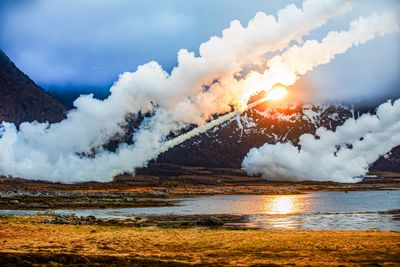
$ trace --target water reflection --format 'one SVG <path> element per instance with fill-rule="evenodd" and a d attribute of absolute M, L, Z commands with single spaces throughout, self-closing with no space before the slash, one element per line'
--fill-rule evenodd
<path fill-rule="evenodd" d="M 285 195 L 283 196 L 270 196 L 265 198 L 262 205 L 263 205 L 261 209 L 263 214 L 280 215 L 299 213 L 307 212 L 311 208 L 311 203 L 307 196 L 303 195 Z"/>
<path fill-rule="evenodd" d="M 249 221 L 246 225 L 248 227 L 254 228 L 271 229 L 297 229 L 302 228 L 302 220 L 297 217 L 299 216 L 288 215 L 266 216 L 259 215 L 255 216 L 252 216 Z"/>
<path fill-rule="evenodd" d="M 240 214 L 249 216 L 248 224 L 261 228 L 270 229 L 297 229 L 301 228 L 314 229 L 368 229 L 373 228 L 399 231 L 400 227 L 399 214 L 383 214 L 378 211 L 397 210 L 400 202 L 400 195 L 398 190 L 382 191 L 327 192 L 322 192 L 305 194 L 273 196 L 269 195 L 220 195 L 197 198 L 186 198 L 181 200 L 178 206 L 164 207 L 102 209 L 94 210 L 57 210 L 56 213 L 65 214 L 75 214 L 79 216 L 95 216 L 101 218 L 129 218 L 148 214 L 159 215 L 172 214 L 176 215 L 217 214 Z M 12 211 L 2 210 L 0 214 L 33 214 L 38 211 Z"/>
<path fill-rule="evenodd" d="M 298 205 L 303 202 L 300 195 L 286 195 L 282 196 L 276 196 L 265 198 L 263 204 L 263 214 L 277 215 L 278 216 L 265 217 L 258 217 L 257 219 L 253 219 L 252 226 L 260 227 L 260 226 L 268 228 L 272 226 L 277 229 L 292 229 L 299 228 L 301 222 L 297 219 L 291 216 L 279 216 L 280 215 L 284 215 L 302 212 L 302 205 Z"/>
<path fill-rule="evenodd" d="M 246 225 L 247 227 L 263 229 L 313 229 L 336 230 L 356 230 L 377 229 L 385 231 L 399 231 L 400 227 L 400 223 L 396 219 L 395 215 L 374 213 L 345 213 L 341 214 L 320 214 L 298 215 L 275 215 L 277 216 L 257 215 L 251 216 L 249 221 Z"/>
<path fill-rule="evenodd" d="M 285 214 L 294 213 L 295 211 L 295 198 L 292 196 L 276 196 L 265 203 L 265 213 L 270 214 Z"/>

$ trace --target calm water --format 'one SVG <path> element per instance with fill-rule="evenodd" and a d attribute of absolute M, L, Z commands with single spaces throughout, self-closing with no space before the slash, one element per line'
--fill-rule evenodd
<path fill-rule="evenodd" d="M 317 229 L 366 229 L 375 228 L 383 230 L 393 230 L 400 231 L 400 215 L 382 214 L 378 212 L 400 209 L 400 190 L 387 190 L 382 191 L 329 192 L 324 192 L 296 195 L 281 195 L 277 196 L 265 195 L 227 195 L 190 198 L 180 200 L 179 206 L 150 208 L 137 208 L 82 210 L 56 210 L 60 214 L 74 214 L 82 216 L 92 215 L 103 218 L 127 218 L 140 215 L 163 215 L 167 214 L 182 215 L 205 214 L 236 214 L 249 215 L 249 221 L 246 225 L 268 229 L 294 229 L 298 228 Z M 33 213 L 38 211 L 14 211 L 4 210 L 0 213 L 14 214 Z"/>

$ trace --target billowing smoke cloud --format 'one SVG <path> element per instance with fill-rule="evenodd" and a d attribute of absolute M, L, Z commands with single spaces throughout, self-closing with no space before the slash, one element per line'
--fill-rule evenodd
<path fill-rule="evenodd" d="M 0 173 L 4 175 L 64 182 L 70 182 L 92 180 L 107 181 L 117 174 L 125 172 L 133 172 L 136 168 L 145 166 L 147 162 L 157 156 L 165 138 L 170 132 L 180 129 L 187 123 L 203 123 L 213 113 L 229 111 L 229 97 L 223 104 L 211 109 L 216 103 L 203 98 L 202 105 L 193 103 L 193 97 L 217 80 L 222 80 L 226 77 L 234 77 L 234 74 L 241 71 L 243 65 L 259 60 L 264 53 L 285 48 L 293 39 L 299 39 L 310 31 L 324 24 L 329 18 L 349 10 L 350 6 L 346 1 L 338 0 L 322 3 L 317 0 L 309 0 L 304 2 L 302 10 L 291 4 L 278 13 L 278 18 L 259 12 L 245 28 L 237 21 L 233 21 L 228 29 L 224 30 L 222 37 L 214 37 L 200 46 L 199 57 L 185 50 L 178 52 L 178 64 L 169 76 L 156 61 L 140 66 L 135 73 L 124 73 L 111 89 L 111 96 L 102 102 L 89 96 L 81 97 L 74 102 L 76 109 L 68 114 L 67 119 L 59 123 L 51 125 L 44 123 L 22 123 L 18 132 L 12 124 L 4 124 L 3 135 L 0 140 Z M 134 145 L 121 145 L 114 154 L 102 149 L 102 145 L 108 141 L 111 137 L 122 133 L 127 114 L 155 112 L 154 116 L 143 123 L 134 137 Z M 84 156 L 92 153 L 95 149 L 95 157 Z"/>
<path fill-rule="evenodd" d="M 259 148 L 252 148 L 242 163 L 243 168 L 250 174 L 260 174 L 267 179 L 284 180 L 305 180 L 349 182 L 350 183 L 359 181 L 359 177 L 365 174 L 368 170 L 369 165 L 388 152 L 394 147 L 400 144 L 400 99 L 392 103 L 388 102 L 379 106 L 375 115 L 365 114 L 357 119 L 352 118 L 347 120 L 343 125 L 337 128 L 335 132 L 320 128 L 316 132 L 316 137 L 310 134 L 301 135 L 299 144 L 301 149 L 289 143 L 279 143 L 274 145 L 266 144 Z"/>
<path fill-rule="evenodd" d="M 282 51 L 287 48 L 292 41 L 301 41 L 302 36 L 325 23 L 329 18 L 343 13 L 350 9 L 349 2 L 341 0 L 326 1 L 306 0 L 301 10 L 292 4 L 278 12 L 277 18 L 259 12 L 245 28 L 237 21 L 233 21 L 228 29 L 223 31 L 222 37 L 214 37 L 200 46 L 199 56 L 186 50 L 181 50 L 178 54 L 178 64 L 169 75 L 158 63 L 153 62 L 140 66 L 136 72 L 122 74 L 112 88 L 110 97 L 103 101 L 95 99 L 91 96 L 84 96 L 77 99 L 74 104 L 76 109 L 69 113 L 66 120 L 56 124 L 36 123 L 22 123 L 18 131 L 13 124 L 4 123 L 0 140 L 0 174 L 18 177 L 66 182 L 89 181 L 87 180 L 108 181 L 118 174 L 126 172 L 134 173 L 135 169 L 145 166 L 149 160 L 156 158 L 163 149 L 167 136 L 171 133 L 185 128 L 189 123 L 202 124 L 212 115 L 231 111 L 232 104 L 240 110 L 251 95 L 261 89 L 273 87 L 273 81 L 289 84 L 300 75 L 319 64 L 326 64 L 328 60 L 318 61 L 318 53 L 308 66 L 305 61 L 298 65 L 293 65 L 290 54 L 293 49 L 309 49 L 309 40 L 301 48 L 291 47 L 283 54 L 266 62 L 266 53 Z M 123 133 L 127 117 L 149 112 L 155 115 L 144 120 L 134 135 L 132 145 L 121 144 L 115 152 L 103 150 L 103 145 L 116 135 Z M 359 37 L 350 40 L 346 47 L 332 51 L 326 50 L 324 40 L 318 51 L 333 55 L 344 52 L 348 48 L 395 29 L 374 27 L 375 20 L 368 20 L 365 30 L 360 23 Z M 239 79 L 240 73 L 251 65 L 265 66 L 265 76 L 272 81 L 260 87 L 259 81 L 266 82 L 257 78 L 260 73 L 252 72 Z M 282 75 L 282 67 L 286 68 L 289 79 Z M 375 19 L 390 19 L 392 15 L 384 16 Z M 393 19 L 386 23 L 379 21 L 392 26 Z M 354 33 L 348 31 L 347 38 Z M 394 25 L 398 28 L 397 21 Z"/>
<path fill-rule="evenodd" d="M 235 110 L 219 117 L 199 127 L 193 129 L 172 139 L 165 142 L 161 148 L 160 147 L 159 153 L 163 153 L 176 146 L 192 138 L 205 132 L 234 118 L 235 117 L 239 118 L 242 113 L 255 107 L 263 103 L 272 99 L 270 94 L 253 102 L 249 104 L 243 109 Z M 286 95 L 286 89 L 280 88 L 284 90 Z"/>
<path fill-rule="evenodd" d="M 368 170 L 369 165 L 396 146 L 400 144 L 399 115 L 400 99 L 392 107 L 389 103 L 381 105 L 376 116 L 365 115 L 358 120 L 350 119 L 334 133 L 321 128 L 316 133 L 318 140 L 308 133 L 300 137 L 301 150 L 289 143 L 272 145 L 266 144 L 258 149 L 252 148 L 242 163 L 243 168 L 250 174 L 259 174 L 270 179 L 307 180 L 328 180 L 344 182 L 355 182 L 359 179 L 353 177 L 364 175 Z M 281 55 L 276 56 L 266 63 L 269 67 L 261 78 L 267 78 L 273 84 L 278 81 L 292 85 L 297 78 L 319 65 L 329 63 L 338 54 L 344 53 L 349 48 L 366 42 L 386 33 L 400 30 L 400 14 L 399 9 L 379 15 L 375 14 L 352 22 L 348 31 L 342 32 L 331 32 L 320 43 L 314 40 L 308 41 L 302 46 L 294 46 L 290 48 Z"/>
<path fill-rule="evenodd" d="M 298 78 L 320 65 L 329 63 L 338 55 L 346 52 L 349 48 L 363 44 L 379 36 L 394 32 L 400 31 L 400 8 L 395 10 L 381 14 L 374 14 L 367 17 L 361 17 L 351 22 L 350 27 L 347 31 L 336 32 L 336 31 L 328 33 L 324 39 L 320 42 L 313 40 L 308 40 L 302 46 L 294 45 L 281 54 L 274 57 L 268 61 L 266 70 L 262 73 L 252 71 L 246 79 L 239 81 L 241 88 L 252 88 L 253 90 L 245 90 L 246 94 L 250 96 L 259 91 L 262 83 L 261 89 L 270 89 L 274 85 L 278 83 L 286 85 L 293 85 Z"/>

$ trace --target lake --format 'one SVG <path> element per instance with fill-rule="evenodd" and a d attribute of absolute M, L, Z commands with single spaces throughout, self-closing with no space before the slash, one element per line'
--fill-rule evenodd
<path fill-rule="evenodd" d="M 126 218 L 143 215 L 165 215 L 169 214 L 178 215 L 213 214 L 235 214 L 248 215 L 246 226 L 267 229 L 325 229 L 336 230 L 367 229 L 393 230 L 400 231 L 400 214 L 388 214 L 387 211 L 400 209 L 400 190 L 381 190 L 379 191 L 359 191 L 339 192 L 317 192 L 305 194 L 287 195 L 221 195 L 200 197 L 180 199 L 177 206 L 165 207 L 136 208 L 100 209 L 66 210 L 54 210 L 59 214 L 75 214 L 81 216 L 87 216 L 91 215 L 101 218 Z M 1 214 L 35 214 L 39 211 L 11 210 L 1 210 Z"/>

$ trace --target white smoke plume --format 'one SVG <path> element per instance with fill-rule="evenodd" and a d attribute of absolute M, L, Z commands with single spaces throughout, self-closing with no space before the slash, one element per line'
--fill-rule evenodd
<path fill-rule="evenodd" d="M 248 104 L 245 109 L 241 110 L 236 110 L 221 116 L 216 119 L 209 122 L 199 127 L 193 129 L 188 132 L 184 133 L 173 139 L 167 141 L 163 145 L 158 152 L 161 154 L 178 145 L 181 144 L 187 140 L 206 132 L 214 127 L 232 119 L 232 118 L 240 116 L 242 113 L 255 107 L 271 99 L 267 96 Z"/>
<path fill-rule="evenodd" d="M 380 14 L 373 14 L 367 17 L 361 17 L 351 22 L 348 30 L 339 32 L 334 31 L 327 34 L 322 41 L 313 40 L 309 40 L 300 46 L 295 44 L 281 54 L 274 57 L 266 63 L 267 67 L 263 73 L 252 71 L 245 80 L 240 80 L 237 85 L 244 93 L 246 99 L 261 90 L 270 90 L 275 84 L 280 83 L 288 86 L 293 84 L 303 75 L 320 65 L 329 63 L 338 55 L 345 53 L 349 49 L 361 45 L 378 37 L 390 33 L 400 31 L 400 7 L 394 10 Z M 247 90 L 244 88 L 250 88 L 253 90 Z M 260 88 L 260 84 L 264 85 Z"/>
<path fill-rule="evenodd" d="M 316 137 L 310 134 L 305 134 L 300 137 L 300 149 L 290 143 L 279 143 L 274 145 L 266 144 L 259 148 L 252 148 L 241 164 L 248 174 L 260 174 L 267 179 L 278 180 L 306 180 L 347 182 L 351 183 L 360 181 L 359 177 L 367 173 L 369 165 L 388 152 L 394 147 L 400 144 L 400 99 L 392 103 L 388 102 L 379 106 L 375 115 L 365 114 L 357 119 L 352 118 L 347 120 L 343 125 L 338 127 L 335 132 L 320 128 L 316 132 Z"/>
<path fill-rule="evenodd" d="M 389 109 L 388 104 L 383 104 L 378 110 L 378 117 L 365 115 L 355 123 L 353 119 L 350 119 L 334 133 L 321 128 L 315 133 L 321 138 L 315 139 L 309 134 L 303 135 L 300 139 L 301 150 L 289 143 L 272 145 L 266 144 L 258 149 L 252 148 L 241 165 L 250 174 L 260 174 L 268 179 L 309 180 L 328 180 L 344 182 L 355 182 L 359 180 L 355 177 L 363 175 L 368 171 L 368 167 L 382 155 L 386 154 L 394 147 L 400 144 L 400 133 L 399 128 L 400 118 L 386 113 L 399 114 L 400 101 L 396 101 L 393 107 Z M 366 18 L 362 17 L 352 22 L 348 31 L 340 32 L 331 32 L 320 42 L 313 40 L 308 41 L 302 46 L 293 46 L 282 54 L 274 57 L 267 64 L 269 68 L 264 73 L 263 79 L 267 78 L 273 84 L 277 81 L 286 84 L 293 84 L 297 78 L 319 65 L 329 63 L 338 54 L 344 53 L 349 48 L 366 42 L 384 34 L 400 30 L 400 13 L 398 9 L 380 15 L 374 14 Z M 346 149 L 345 144 L 353 146 Z M 380 128 L 374 128 L 378 124 Z"/>
<path fill-rule="evenodd" d="M 261 89 L 268 89 L 274 85 L 268 83 L 262 88 L 251 86 L 254 81 L 258 82 L 260 73 L 252 72 L 242 79 L 237 79 L 238 75 L 250 65 L 265 64 L 265 54 L 269 52 L 279 52 L 287 48 L 292 41 L 301 42 L 302 37 L 325 23 L 329 18 L 342 14 L 352 8 L 348 1 L 340 0 L 325 1 L 313 0 L 305 0 L 301 9 L 291 5 L 279 11 L 277 17 L 259 13 L 244 27 L 237 21 L 233 21 L 228 29 L 223 31 L 222 37 L 214 37 L 200 46 L 199 56 L 184 49 L 178 52 L 178 64 L 169 75 L 157 62 L 151 62 L 139 67 L 136 72 L 122 74 L 111 90 L 111 94 L 104 102 L 89 96 L 83 96 L 77 99 L 74 104 L 76 108 L 67 115 L 67 119 L 59 123 L 50 125 L 46 123 L 22 123 L 18 131 L 13 124 L 4 123 L 0 140 L 0 174 L 10 176 L 63 182 L 68 183 L 82 181 L 108 181 L 118 174 L 126 172 L 134 173 L 135 169 L 146 166 L 148 161 L 157 157 L 162 150 L 167 136 L 171 133 L 185 128 L 189 123 L 202 124 L 209 119 L 211 115 L 229 112 L 232 105 L 240 109 L 251 95 Z M 121 134 L 128 115 L 153 112 L 154 116 L 145 120 L 134 134 L 132 145 L 122 144 L 114 153 L 105 150 L 101 147 L 117 134 Z M 284 66 L 294 81 L 303 70 L 308 71 L 317 65 L 327 63 L 323 61 L 292 66 L 289 54 L 292 48 L 288 48 L 280 60 L 273 57 L 266 65 L 265 76 L 275 82 L 274 78 Z M 366 29 L 361 27 L 358 32 L 360 36 L 349 42 L 348 48 L 371 39 L 378 35 L 393 31 L 393 29 L 379 28 L 369 23 L 377 22 L 368 20 Z M 324 40 L 319 51 L 333 54 L 344 53 L 344 49 L 338 49 L 333 52 L 326 50 Z M 290 83 L 283 76 L 275 80 L 280 83 Z M 383 25 L 393 26 L 391 20 Z M 309 40 L 300 49 L 308 46 Z M 398 28 L 398 20 L 393 24 Z M 369 27 L 373 28 L 371 37 Z M 377 19 L 388 19 L 380 16 Z"/>
<path fill-rule="evenodd" d="M 245 28 L 237 21 L 233 21 L 228 29 L 224 30 L 222 37 L 214 37 L 200 46 L 198 57 L 184 49 L 178 52 L 178 64 L 169 75 L 157 62 L 151 62 L 139 67 L 137 71 L 132 73 L 125 72 L 111 89 L 111 95 L 104 101 L 97 100 L 90 96 L 84 96 L 77 99 L 74 104 L 76 109 L 69 113 L 66 120 L 52 125 L 44 123 L 22 123 L 18 131 L 12 124 L 3 124 L 3 133 L 0 139 L 0 174 L 10 176 L 66 182 L 74 182 L 91 180 L 108 181 L 117 174 L 125 172 L 133 172 L 137 168 L 145 166 L 148 161 L 156 157 L 165 138 L 170 132 L 183 128 L 186 123 L 203 123 L 212 113 L 229 111 L 229 100 L 210 113 L 205 111 L 215 104 L 211 100 L 207 106 L 196 106 L 191 99 L 214 81 L 226 77 L 232 77 L 241 70 L 243 65 L 260 60 L 263 54 L 272 51 L 276 51 L 286 48 L 292 40 L 299 40 L 310 31 L 322 25 L 330 18 L 348 11 L 351 7 L 346 1 L 338 0 L 323 2 L 316 0 L 306 0 L 301 9 L 291 4 L 278 12 L 278 18 L 259 12 Z M 133 145 L 121 145 L 115 153 L 104 151 L 102 147 L 111 137 L 122 132 L 127 115 L 154 111 L 156 105 L 155 115 L 143 124 L 135 136 Z M 93 157 L 86 157 L 81 155 L 91 154 L 94 149 L 98 153 Z"/>

